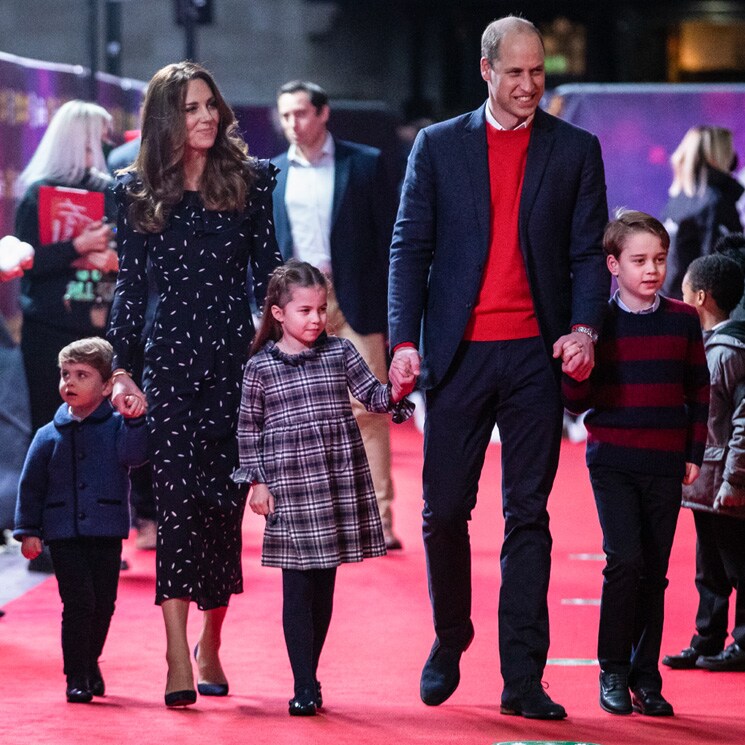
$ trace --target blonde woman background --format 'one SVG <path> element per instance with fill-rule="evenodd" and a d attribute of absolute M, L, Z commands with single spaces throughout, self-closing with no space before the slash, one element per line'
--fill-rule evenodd
<path fill-rule="evenodd" d="M 695 258 L 712 253 L 715 243 L 721 236 L 743 230 L 736 205 L 744 189 L 731 174 L 737 160 L 733 147 L 732 132 L 722 127 L 703 125 L 690 128 L 670 158 L 674 178 L 669 190 L 669 200 L 661 217 L 671 237 L 667 275 L 662 291 L 668 297 L 682 299 L 682 280 L 689 265 Z"/>

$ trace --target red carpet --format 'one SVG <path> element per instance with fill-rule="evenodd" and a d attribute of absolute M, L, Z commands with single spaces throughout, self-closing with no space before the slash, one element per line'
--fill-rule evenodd
<path fill-rule="evenodd" d="M 745 675 L 663 671 L 666 694 L 676 708 L 676 718 L 617 717 L 604 713 L 597 704 L 597 665 L 579 664 L 595 657 L 598 606 L 580 602 L 599 598 L 602 563 L 590 555 L 600 554 L 600 533 L 584 464 L 584 446 L 566 444 L 551 504 L 554 562 L 550 598 L 552 629 L 551 663 L 544 674 L 552 696 L 567 707 L 570 716 L 565 722 L 533 722 L 497 713 L 501 687 L 498 667 L 496 614 L 501 526 L 498 502 L 499 446 L 492 446 L 482 481 L 482 496 L 472 524 L 476 639 L 463 659 L 461 686 L 450 700 L 437 709 L 424 706 L 418 696 L 419 675 L 433 638 L 419 525 L 421 437 L 410 423 L 393 429 L 397 527 L 406 551 L 339 570 L 335 612 L 320 671 L 326 705 L 323 715 L 303 721 L 286 715 L 293 684 L 282 637 L 280 571 L 259 567 L 260 518 L 246 514 L 244 564 L 246 593 L 235 598 L 226 624 L 223 657 L 232 692 L 226 699 L 201 699 L 189 710 L 169 711 L 162 705 L 165 676 L 164 643 L 160 612 L 152 603 L 153 555 L 126 547 L 125 554 L 133 567 L 122 575 L 117 609 L 102 663 L 108 696 L 86 706 L 65 703 L 59 643 L 59 602 L 53 578 L 5 607 L 8 615 L 0 622 L 0 716 L 7 741 L 26 743 L 158 742 L 295 745 L 425 743 L 489 744 L 506 741 L 571 741 L 614 745 L 668 743 L 741 745 L 745 740 L 745 717 L 741 705 Z M 676 651 L 687 645 L 693 628 L 695 601 L 692 517 L 683 511 L 671 566 L 664 651 Z M 199 614 L 194 610 L 191 638 L 197 640 Z"/>

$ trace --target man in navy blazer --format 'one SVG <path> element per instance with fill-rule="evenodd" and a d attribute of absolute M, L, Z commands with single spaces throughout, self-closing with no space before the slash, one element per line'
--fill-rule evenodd
<path fill-rule="evenodd" d="M 290 146 L 288 151 L 271 160 L 280 169 L 273 198 L 275 231 L 280 250 L 285 261 L 292 257 L 307 261 L 328 274 L 332 281 L 332 291 L 329 295 L 328 326 L 330 331 L 353 342 L 371 369 L 382 382 L 387 381 L 387 359 L 386 352 L 388 255 L 394 215 L 393 188 L 386 176 L 381 152 L 373 147 L 334 139 L 326 128 L 330 112 L 327 93 L 319 85 L 305 81 L 289 81 L 278 90 L 277 104 L 280 122 Z M 393 532 L 391 503 L 393 499 L 391 471 L 389 423 L 387 416 L 367 412 L 362 405 L 353 400 L 353 408 L 365 445 L 388 549 L 401 549 L 400 541 Z"/>
<path fill-rule="evenodd" d="M 502 581 L 499 606 L 500 665 L 504 682 L 501 713 L 544 719 L 564 719 L 567 711 L 549 698 L 541 685 L 549 644 L 547 596 L 551 542 L 546 505 L 558 464 L 563 412 L 557 381 L 562 370 L 581 380 L 592 370 L 595 342 L 610 290 L 600 242 L 608 214 L 603 166 L 598 138 L 537 109 L 545 87 L 543 39 L 529 21 L 510 16 L 489 24 L 482 38 L 481 74 L 488 87 L 488 100 L 480 109 L 420 131 L 410 156 L 392 243 L 389 286 L 390 342 L 395 353 L 390 378 L 397 380 L 397 369 L 420 374 L 427 401 L 423 477 L 425 546 L 436 639 L 422 673 L 420 695 L 429 706 L 443 703 L 458 686 L 460 657 L 472 640 L 470 551 L 468 524 L 476 499 L 485 453 L 495 421 L 501 436 L 505 532 L 501 555 Z"/>

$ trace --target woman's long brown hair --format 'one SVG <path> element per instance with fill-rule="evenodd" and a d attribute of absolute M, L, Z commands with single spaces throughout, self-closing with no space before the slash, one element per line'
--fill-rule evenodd
<path fill-rule="evenodd" d="M 141 146 L 136 160 L 128 170 L 134 173 L 136 180 L 129 190 L 130 202 L 129 215 L 134 228 L 140 232 L 159 233 L 165 228 L 172 208 L 183 199 L 184 185 L 183 155 L 187 137 L 185 107 L 187 88 L 190 81 L 200 78 L 208 85 L 215 99 L 219 115 L 218 130 L 215 143 L 209 152 L 200 187 L 201 200 L 209 210 L 238 211 L 244 208 L 247 194 L 255 179 L 254 159 L 248 159 L 248 148 L 240 134 L 233 111 L 225 101 L 210 73 L 200 65 L 190 62 L 179 62 L 162 67 L 149 82 L 143 108 Z"/>

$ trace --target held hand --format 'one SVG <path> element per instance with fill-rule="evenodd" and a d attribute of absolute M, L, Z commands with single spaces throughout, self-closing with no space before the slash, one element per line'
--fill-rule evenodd
<path fill-rule="evenodd" d="M 114 381 L 111 399 L 112 404 L 119 413 L 126 418 L 132 418 L 144 415 L 147 410 L 147 405 L 145 396 L 135 382 L 127 375 L 117 375 Z"/>
<path fill-rule="evenodd" d="M 685 485 L 689 485 L 695 482 L 699 475 L 700 469 L 698 465 L 686 462 L 685 475 L 682 482 Z"/>
<path fill-rule="evenodd" d="M 397 403 L 414 390 L 416 383 L 416 377 L 413 373 L 411 355 L 394 357 L 389 373 L 389 377 L 391 380 L 391 399 L 393 403 Z"/>
<path fill-rule="evenodd" d="M 252 511 L 257 514 L 267 516 L 265 515 L 273 514 L 275 509 L 274 498 L 266 484 L 253 484 L 249 505 Z"/>
<path fill-rule="evenodd" d="M 562 358 L 562 371 L 574 379 L 581 382 L 589 377 L 594 365 L 594 346 L 591 339 L 587 334 L 575 331 L 560 337 L 553 345 L 553 358 Z"/>
<path fill-rule="evenodd" d="M 22 539 L 21 551 L 23 556 L 27 559 L 32 560 L 38 557 L 42 552 L 43 545 L 40 538 L 33 536 L 23 536 Z"/>
<path fill-rule="evenodd" d="M 394 390 L 407 390 L 407 386 L 411 385 L 412 378 L 415 381 L 420 374 L 420 357 L 418 351 L 410 347 L 400 347 L 394 354 L 389 371 L 389 378 Z M 413 390 L 413 385 L 408 391 Z"/>
<path fill-rule="evenodd" d="M 82 231 L 77 237 L 73 239 L 73 245 L 78 254 L 83 255 L 93 252 L 100 252 L 109 249 L 109 243 L 113 238 L 113 233 L 112 228 L 109 224 L 99 221 L 89 223 L 84 227 Z"/>

